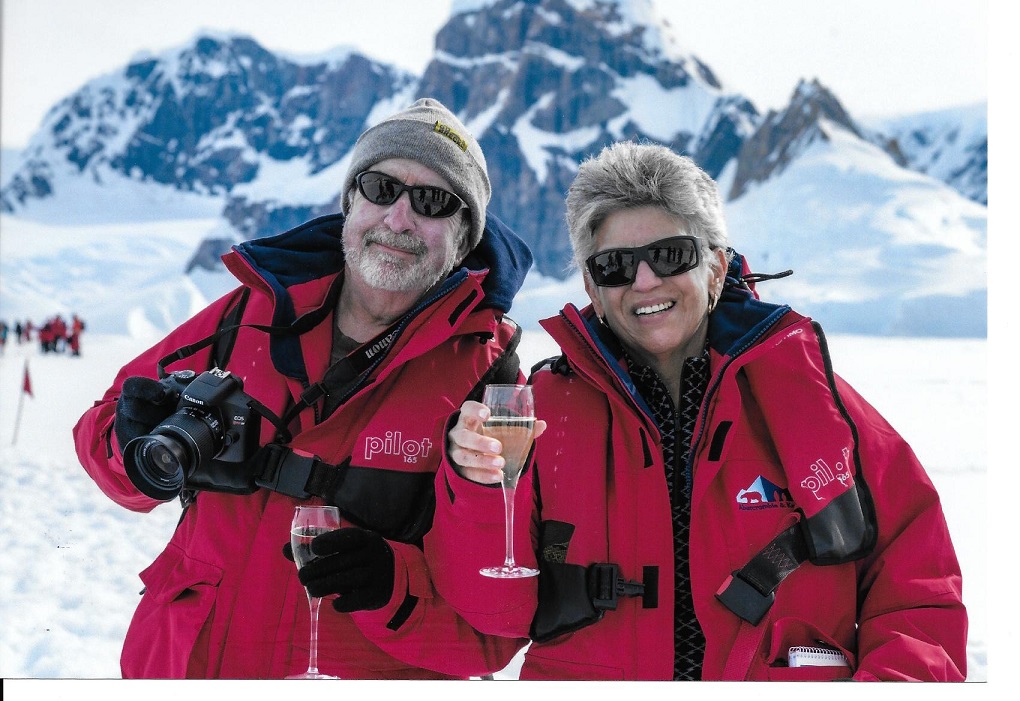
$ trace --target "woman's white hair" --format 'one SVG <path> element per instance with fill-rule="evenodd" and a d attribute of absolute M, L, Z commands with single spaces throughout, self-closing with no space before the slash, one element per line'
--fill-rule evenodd
<path fill-rule="evenodd" d="M 688 234 L 699 237 L 706 249 L 729 249 L 729 240 L 721 198 L 716 182 L 689 157 L 681 156 L 664 146 L 649 143 L 617 142 L 604 148 L 599 155 L 582 162 L 566 197 L 566 216 L 573 255 L 573 265 L 584 271 L 586 259 L 595 252 L 594 232 L 609 215 L 620 210 L 649 206 L 658 207 L 681 220 L 686 227 Z M 713 266 L 716 260 L 714 256 L 705 256 Z"/>

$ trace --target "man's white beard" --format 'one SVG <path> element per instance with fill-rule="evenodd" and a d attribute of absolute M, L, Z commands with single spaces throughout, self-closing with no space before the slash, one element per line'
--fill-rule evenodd
<path fill-rule="evenodd" d="M 456 263 L 456 247 L 449 247 L 446 259 L 437 270 L 433 260 L 428 257 L 428 248 L 423 241 L 409 234 L 396 234 L 378 227 L 366 233 L 364 237 L 354 242 L 344 238 L 346 262 L 372 287 L 391 292 L 424 292 L 446 276 Z M 410 261 L 392 255 L 371 243 L 380 243 L 413 253 L 416 257 Z"/>

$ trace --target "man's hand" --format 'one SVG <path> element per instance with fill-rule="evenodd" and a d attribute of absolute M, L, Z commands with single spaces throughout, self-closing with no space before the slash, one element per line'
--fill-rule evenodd
<path fill-rule="evenodd" d="M 130 440 L 147 434 L 173 413 L 177 405 L 177 399 L 164 385 L 153 379 L 139 376 L 132 376 L 125 379 L 117 402 L 114 429 L 121 452 Z"/>
<path fill-rule="evenodd" d="M 315 538 L 311 545 L 315 559 L 298 570 L 299 579 L 311 596 L 320 597 L 335 594 L 340 595 L 332 603 L 337 612 L 347 613 L 360 610 L 373 610 L 383 607 L 391 598 L 394 585 L 394 555 L 392 549 L 383 537 L 372 531 L 351 527 L 328 532 Z M 284 556 L 293 561 L 292 550 L 289 542 L 284 548 Z"/>

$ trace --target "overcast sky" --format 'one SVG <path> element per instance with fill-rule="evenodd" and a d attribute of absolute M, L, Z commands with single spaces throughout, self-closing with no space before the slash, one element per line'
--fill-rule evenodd
<path fill-rule="evenodd" d="M 933 109 L 987 99 L 989 0 L 749 0 L 656 0 L 662 14 L 670 19 L 680 45 L 698 55 L 729 87 L 747 95 L 761 111 L 784 106 L 799 79 L 819 78 L 858 117 Z M 186 43 L 202 28 L 245 32 L 270 49 L 314 54 L 350 44 L 374 58 L 421 72 L 432 54 L 434 34 L 449 19 L 450 0 L 2 0 L 2 144 L 6 147 L 22 147 L 38 127 L 47 109 L 90 79 L 124 66 L 140 50 L 157 52 Z"/>

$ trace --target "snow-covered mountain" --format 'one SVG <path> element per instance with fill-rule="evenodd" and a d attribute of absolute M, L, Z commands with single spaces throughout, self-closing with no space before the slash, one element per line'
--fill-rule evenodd
<path fill-rule="evenodd" d="M 891 118 L 865 121 L 867 125 L 878 138 L 876 142 L 902 154 L 902 162 L 910 169 L 927 174 L 950 185 L 973 201 L 987 204 L 987 155 L 988 145 L 987 122 L 987 103 Z"/>
<path fill-rule="evenodd" d="M 757 289 L 764 299 L 784 302 L 842 332 L 902 336 L 984 336 L 987 332 L 987 207 L 965 198 L 938 180 L 898 166 L 886 153 L 834 120 L 820 119 L 814 136 L 784 168 L 781 175 L 751 187 L 727 206 L 727 220 L 736 246 L 759 271 L 795 270 L 793 277 L 760 283 Z"/>
<path fill-rule="evenodd" d="M 616 139 L 640 139 L 663 143 L 692 156 L 719 181 L 725 195 L 733 243 L 761 273 L 793 268 L 795 277 L 761 286 L 762 296 L 791 301 L 833 329 L 876 334 L 985 335 L 986 325 L 986 131 L 983 117 L 969 113 L 861 126 L 817 79 L 799 84 L 787 109 L 761 116 L 749 100 L 720 83 L 706 62 L 683 49 L 649 0 L 456 0 L 449 22 L 436 35 L 434 59 L 418 77 L 346 49 L 315 57 L 276 56 L 245 36 L 204 33 L 186 46 L 133 60 L 123 71 L 92 81 L 56 105 L 13 167 L 5 162 L 0 198 L 4 216 L 63 226 L 180 218 L 208 221 L 206 233 L 182 257 L 182 271 L 216 267 L 218 253 L 240 238 L 276 233 L 319 213 L 333 210 L 350 148 L 363 129 L 419 96 L 432 95 L 450 106 L 477 136 L 487 156 L 493 187 L 492 210 L 528 241 L 537 266 L 518 316 L 538 318 L 581 290 L 568 268 L 569 251 L 562 200 L 579 162 Z M 32 283 L 2 257 L 2 296 Z"/>
<path fill-rule="evenodd" d="M 68 181 L 87 180 L 104 184 L 121 180 L 168 187 L 210 199 L 243 237 L 284 229 L 309 217 L 319 207 L 328 207 L 340 178 L 336 168 L 366 125 L 410 100 L 415 77 L 344 48 L 323 56 L 294 57 L 273 55 L 249 37 L 203 32 L 191 44 L 156 55 L 139 56 L 121 71 L 91 81 L 52 108 L 0 189 L 2 211 L 35 215 L 35 200 L 67 200 Z M 295 185 L 281 190 L 281 182 Z"/>

